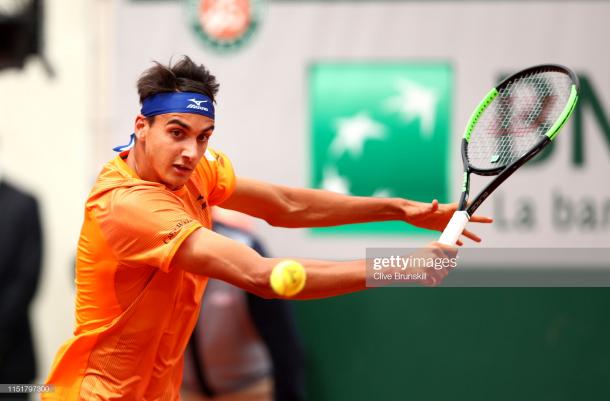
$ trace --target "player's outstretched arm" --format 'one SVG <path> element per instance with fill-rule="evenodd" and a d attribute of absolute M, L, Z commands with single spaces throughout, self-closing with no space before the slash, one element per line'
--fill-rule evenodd
<path fill-rule="evenodd" d="M 235 210 L 263 219 L 273 226 L 284 227 L 319 227 L 392 220 L 403 221 L 416 226 L 433 230 L 442 231 L 455 211 L 457 204 L 440 204 L 436 201 L 425 203 L 398 198 L 379 198 L 348 196 L 328 191 L 280 186 L 246 178 L 238 177 L 236 189 L 230 198 L 219 206 Z M 490 223 L 491 218 L 472 215 L 471 222 Z M 466 229 L 463 235 L 479 242 L 480 238 Z"/>
<path fill-rule="evenodd" d="M 247 246 L 204 228 L 200 228 L 194 232 L 183 242 L 172 260 L 171 267 L 185 270 L 225 281 L 264 298 L 274 298 L 279 296 L 272 291 L 269 280 L 272 269 L 281 259 L 263 257 Z M 297 298 L 320 298 L 358 291 L 365 289 L 366 273 L 364 260 L 348 262 L 331 262 L 297 259 L 305 268 L 307 275 L 307 281 L 306 285 Z"/>
<path fill-rule="evenodd" d="M 204 228 L 200 228 L 194 232 L 183 242 L 174 256 L 171 264 L 171 268 L 177 268 L 225 281 L 264 298 L 275 298 L 279 297 L 271 288 L 269 279 L 273 268 L 283 259 L 275 258 L 264 258 L 250 248 L 238 242 L 220 235 Z M 293 299 L 305 299 L 322 298 L 359 291 L 366 288 L 366 263 L 365 259 L 342 262 L 302 259 L 294 259 L 304 266 L 307 277 L 305 288 Z M 423 251 L 428 252 L 431 257 L 447 257 L 443 250 L 450 249 L 439 244 L 433 244 Z M 439 284 L 444 275 L 431 282 L 425 282 L 421 284 Z"/>

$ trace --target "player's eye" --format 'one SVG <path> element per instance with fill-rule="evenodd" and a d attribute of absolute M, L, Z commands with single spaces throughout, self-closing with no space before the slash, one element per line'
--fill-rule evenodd
<path fill-rule="evenodd" d="M 203 143 L 207 142 L 209 140 L 209 136 L 207 135 L 202 134 L 198 136 L 197 139 L 198 142 Z"/>
<path fill-rule="evenodd" d="M 177 129 L 174 129 L 170 131 L 171 136 L 178 138 L 182 136 L 182 131 Z"/>

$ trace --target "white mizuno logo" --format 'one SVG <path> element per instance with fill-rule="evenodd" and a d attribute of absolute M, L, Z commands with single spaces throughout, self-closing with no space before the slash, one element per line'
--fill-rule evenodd
<path fill-rule="evenodd" d="M 194 99 L 188 99 L 189 101 L 194 103 L 195 104 L 190 104 L 185 107 L 188 109 L 194 109 L 206 111 L 206 112 L 209 111 L 208 108 L 201 106 L 201 103 L 208 102 L 207 100 L 199 100 L 192 98 Z"/>
<path fill-rule="evenodd" d="M 207 102 L 207 100 L 198 100 L 193 98 L 188 100 L 194 103 L 199 107 L 201 107 L 201 103 Z"/>

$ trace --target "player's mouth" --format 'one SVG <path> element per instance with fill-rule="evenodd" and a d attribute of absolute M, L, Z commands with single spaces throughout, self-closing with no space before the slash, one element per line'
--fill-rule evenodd
<path fill-rule="evenodd" d="M 172 166 L 174 170 L 174 171 L 180 175 L 189 175 L 193 172 L 193 168 L 191 168 L 187 166 L 179 164 L 173 164 Z"/>

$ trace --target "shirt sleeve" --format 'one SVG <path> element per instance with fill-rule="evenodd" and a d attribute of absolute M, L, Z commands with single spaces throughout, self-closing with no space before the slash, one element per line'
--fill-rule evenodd
<path fill-rule="evenodd" d="M 110 248 L 121 263 L 130 266 L 139 266 L 144 265 L 155 266 L 167 273 L 174 255 L 184 240 L 193 232 L 203 225 L 187 213 L 181 200 L 173 194 L 160 188 L 144 188 L 134 187 L 119 192 L 114 196 L 109 208 L 104 215 L 100 216 L 100 227 Z"/>
<path fill-rule="evenodd" d="M 208 195 L 208 201 L 211 206 L 217 205 L 228 199 L 233 192 L 235 188 L 236 183 L 234 170 L 231 162 L 225 154 L 219 151 L 210 149 L 209 152 L 211 155 L 213 160 L 207 159 L 211 169 L 214 171 L 216 177 L 215 184 L 211 189 Z"/>

